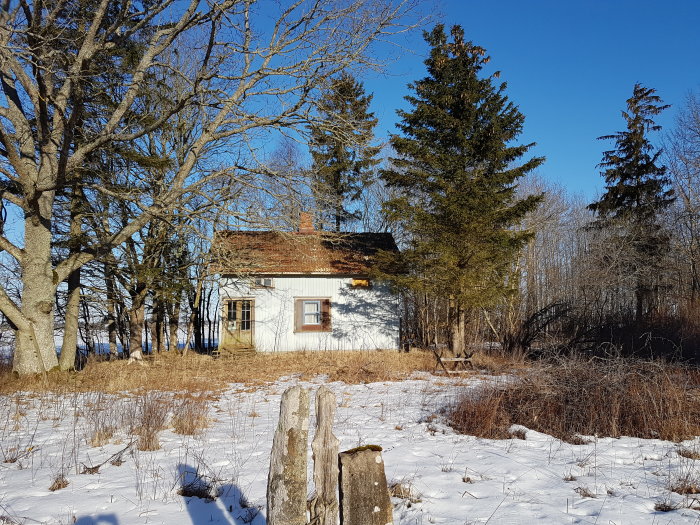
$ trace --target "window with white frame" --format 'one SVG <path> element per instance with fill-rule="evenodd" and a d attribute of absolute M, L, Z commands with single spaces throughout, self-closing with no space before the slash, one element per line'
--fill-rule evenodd
<path fill-rule="evenodd" d="M 303 300 L 302 304 L 303 316 L 303 325 L 321 325 L 321 300 Z"/>
<path fill-rule="evenodd" d="M 295 298 L 295 332 L 315 332 L 331 331 L 331 310 L 330 299 L 324 298 Z"/>

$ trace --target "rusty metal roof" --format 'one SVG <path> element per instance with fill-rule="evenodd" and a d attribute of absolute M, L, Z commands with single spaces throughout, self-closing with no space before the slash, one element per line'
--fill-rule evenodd
<path fill-rule="evenodd" d="M 315 231 L 311 233 L 258 231 L 221 231 L 216 234 L 213 248 L 216 272 L 224 274 L 246 274 L 259 275 L 270 274 L 309 275 L 363 275 L 368 272 L 373 262 L 373 257 L 379 250 L 390 251 L 398 250 L 391 233 L 342 233 Z"/>

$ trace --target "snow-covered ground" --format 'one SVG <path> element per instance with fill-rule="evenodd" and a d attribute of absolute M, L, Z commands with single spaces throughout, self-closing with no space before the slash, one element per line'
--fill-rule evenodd
<path fill-rule="evenodd" d="M 393 498 L 395 524 L 550 523 L 630 524 L 645 523 L 700 523 L 699 502 L 671 492 L 668 487 L 682 477 L 700 479 L 700 462 L 677 455 L 679 444 L 656 440 L 599 438 L 586 445 L 572 445 L 528 429 L 526 439 L 490 440 L 456 434 L 442 422 L 440 412 L 464 388 L 475 387 L 479 380 L 460 386 L 454 380 L 422 375 L 400 382 L 353 385 L 328 383 L 338 398 L 335 426 L 342 450 L 365 444 L 382 445 L 388 481 L 401 484 L 411 498 Z M 210 425 L 200 436 L 181 436 L 168 429 L 159 434 L 162 449 L 151 452 L 129 450 L 114 464 L 107 460 L 125 448 L 131 438 L 121 431 L 104 447 L 91 447 L 88 442 L 95 415 L 90 406 L 129 406 L 129 396 L 109 397 L 98 394 L 30 395 L 0 398 L 0 459 L 16 461 L 0 463 L 0 523 L 103 525 L 217 523 L 264 525 L 265 521 L 265 494 L 269 456 L 282 391 L 297 382 L 292 377 L 264 387 L 253 388 L 235 385 L 210 403 Z M 191 479 L 195 474 L 218 485 L 221 495 L 215 502 L 178 495 L 183 479 Z M 69 485 L 53 492 L 48 487 L 63 473 Z M 668 513 L 654 510 L 659 502 L 679 508 Z M 101 465 L 96 474 L 81 473 L 87 467 Z M 700 440 L 681 445 L 700 451 Z M 302 384 L 314 390 L 324 379 Z"/>

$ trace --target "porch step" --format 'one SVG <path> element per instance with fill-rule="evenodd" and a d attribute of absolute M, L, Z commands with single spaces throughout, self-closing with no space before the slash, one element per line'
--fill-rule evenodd
<path fill-rule="evenodd" d="M 212 352 L 212 356 L 216 358 L 222 357 L 224 358 L 233 357 L 237 357 L 245 355 L 251 355 L 255 353 L 255 349 L 252 347 L 226 347 L 222 348 L 218 348 Z"/>

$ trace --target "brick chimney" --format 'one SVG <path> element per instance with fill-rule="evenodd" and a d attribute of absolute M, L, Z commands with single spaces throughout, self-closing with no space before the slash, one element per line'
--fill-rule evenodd
<path fill-rule="evenodd" d="M 304 234 L 311 234 L 315 233 L 315 230 L 313 224 L 312 218 L 312 214 L 308 212 L 301 212 L 300 216 L 300 220 L 299 233 Z"/>

